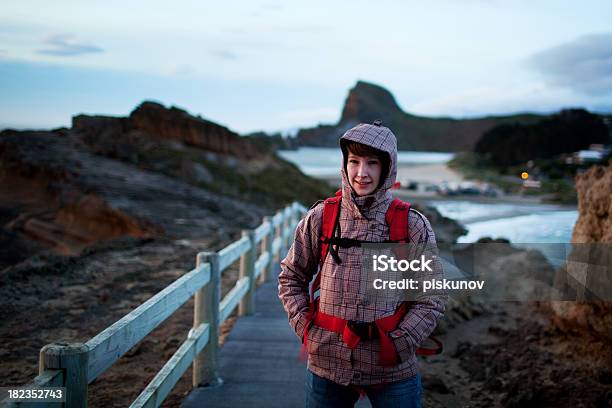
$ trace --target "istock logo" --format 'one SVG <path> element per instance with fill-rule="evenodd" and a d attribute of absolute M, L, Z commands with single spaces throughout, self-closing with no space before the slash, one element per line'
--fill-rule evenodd
<path fill-rule="evenodd" d="M 373 263 L 373 271 L 383 272 L 388 271 L 398 272 L 399 271 L 403 272 L 408 271 L 433 271 L 429 265 L 434 259 L 426 259 L 425 255 L 421 255 L 421 258 L 408 261 L 404 259 L 398 260 L 391 256 L 383 255 L 372 255 Z"/>

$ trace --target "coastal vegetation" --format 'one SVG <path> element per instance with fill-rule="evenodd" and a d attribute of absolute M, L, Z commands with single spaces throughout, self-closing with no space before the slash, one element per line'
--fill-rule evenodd
<path fill-rule="evenodd" d="M 496 185 L 507 193 L 544 196 L 545 200 L 562 203 L 577 203 L 574 177 L 596 163 L 604 164 L 609 160 L 610 154 L 603 154 L 599 160 L 575 160 L 574 156 L 581 150 L 588 149 L 590 145 L 597 144 L 604 146 L 610 143 L 609 130 L 601 117 L 582 109 L 564 110 L 557 114 L 530 125 L 519 124 L 499 125 L 484 134 L 476 144 L 475 151 L 457 154 L 449 166 L 463 173 L 466 178 L 484 181 Z M 538 188 L 525 187 L 523 176 L 527 179 L 538 181 Z"/>
<path fill-rule="evenodd" d="M 592 144 L 605 144 L 609 143 L 608 129 L 600 116 L 581 109 L 563 110 L 559 113 L 533 124 L 524 124 L 516 123 L 499 125 L 484 133 L 481 139 L 476 143 L 474 151 L 483 156 L 485 160 L 493 166 L 501 169 L 539 159 L 550 159 L 565 153 L 571 153 L 582 149 L 586 149 Z"/>
<path fill-rule="evenodd" d="M 457 154 L 447 165 L 463 174 L 466 179 L 482 181 L 495 186 L 507 194 L 518 194 L 542 196 L 544 201 L 565 204 L 575 204 L 577 199 L 573 178 L 574 173 L 566 173 L 565 169 L 560 175 L 562 163 L 557 163 L 553 160 L 537 160 L 532 162 L 501 168 L 493 165 L 476 153 L 470 152 Z M 528 189 L 524 187 L 524 182 L 520 176 L 523 172 L 531 170 L 540 177 L 546 177 L 540 179 L 540 187 L 536 189 Z M 548 176 L 542 176 L 551 168 L 556 169 Z"/>

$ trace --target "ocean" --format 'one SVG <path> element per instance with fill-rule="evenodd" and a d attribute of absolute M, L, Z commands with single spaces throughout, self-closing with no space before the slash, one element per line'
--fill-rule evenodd
<path fill-rule="evenodd" d="M 341 152 L 339 148 L 328 148 L 302 147 L 296 150 L 280 150 L 276 152 L 283 158 L 297 165 L 304 174 L 310 175 L 316 177 L 322 177 L 338 175 L 341 167 L 342 157 Z M 430 164 L 445 163 L 453 158 L 454 153 L 424 152 L 400 152 L 398 154 L 398 164 Z"/>
<path fill-rule="evenodd" d="M 427 203 L 435 207 L 443 215 L 461 222 L 468 230 L 468 234 L 459 238 L 458 242 L 463 243 L 476 242 L 480 237 L 505 238 L 516 244 L 525 243 L 539 244 L 558 243 L 570 243 L 572 230 L 578 216 L 577 209 L 569 207 L 546 204 L 522 204 L 502 202 L 494 203 L 479 203 L 459 198 L 455 200 L 443 200 L 427 199 Z M 306 174 L 316 177 L 323 177 L 337 175 L 340 169 L 341 153 L 338 148 L 322 148 L 304 147 L 297 150 L 278 151 L 280 156 L 294 163 Z M 452 159 L 454 153 L 420 152 L 398 152 L 398 163 L 419 165 L 445 163 Z"/>
<path fill-rule="evenodd" d="M 549 204 L 479 203 L 460 200 L 439 201 L 433 200 L 427 203 L 433 206 L 443 215 L 461 222 L 468 230 L 468 234 L 458 238 L 458 243 L 468 243 L 477 241 L 480 237 L 505 238 L 514 243 L 569 243 L 574 225 L 578 217 L 578 210 Z"/>

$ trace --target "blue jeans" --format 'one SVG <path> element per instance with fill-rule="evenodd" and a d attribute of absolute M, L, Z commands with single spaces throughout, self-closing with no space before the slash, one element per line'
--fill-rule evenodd
<path fill-rule="evenodd" d="M 359 393 L 356 388 L 349 386 L 343 386 L 327 379 L 321 377 L 307 370 L 306 383 L 306 408 L 336 408 L 353 407 L 359 398 Z M 421 408 L 421 379 L 419 373 L 415 377 L 387 384 L 383 387 L 375 386 L 371 387 L 367 386 L 362 386 L 374 408 L 380 407 L 389 408 L 401 407 L 404 408 Z"/>

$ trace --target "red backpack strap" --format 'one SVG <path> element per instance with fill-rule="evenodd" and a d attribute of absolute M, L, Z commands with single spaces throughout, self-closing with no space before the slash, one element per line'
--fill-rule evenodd
<path fill-rule="evenodd" d="M 315 293 L 320 289 L 321 275 L 321 267 L 328 252 L 329 248 L 329 239 L 331 239 L 338 215 L 341 202 L 342 191 L 338 190 L 334 196 L 324 200 L 324 204 L 320 242 L 321 249 L 319 263 L 319 268 L 313 282 L 310 287 L 310 295 L 309 310 L 307 316 L 308 321 L 304 328 L 302 352 L 301 353 L 303 358 L 306 354 L 307 340 L 309 327 L 314 320 L 318 307 L 318 299 L 315 300 Z"/>
<path fill-rule="evenodd" d="M 339 211 L 342 195 L 341 190 L 338 190 L 335 196 L 325 199 L 322 220 L 322 227 L 320 241 L 321 241 L 320 264 L 322 264 L 327 254 L 329 247 L 329 239 L 331 239 Z"/>
<path fill-rule="evenodd" d="M 325 199 L 322 220 L 322 224 L 320 242 L 320 256 L 319 265 L 322 265 L 329 249 L 329 241 L 332 237 L 338 216 L 342 197 L 342 191 L 338 190 L 335 196 Z M 321 274 L 318 272 L 311 287 L 311 303 L 314 299 L 314 294 L 320 287 Z"/>
<path fill-rule="evenodd" d="M 409 241 L 408 220 L 408 215 L 410 204 L 397 198 L 392 201 L 386 214 L 386 221 L 389 226 L 389 239 L 396 242 L 405 243 Z"/>
<path fill-rule="evenodd" d="M 434 347 L 424 347 L 420 346 L 416 349 L 415 353 L 416 355 L 425 356 L 430 356 L 434 355 L 441 354 L 443 350 L 443 343 L 437 338 L 431 335 L 427 338 L 429 339 L 435 343 L 437 345 Z"/>
<path fill-rule="evenodd" d="M 395 198 L 391 204 L 386 214 L 386 221 L 389 226 L 390 232 L 390 240 L 402 243 L 407 243 L 409 240 L 408 215 L 410 207 L 410 203 L 401 201 L 402 200 Z M 420 346 L 415 350 L 416 355 L 429 356 L 442 353 L 443 345 L 441 341 L 435 337 L 430 335 L 428 338 L 435 343 L 435 347 L 424 347 Z M 403 254 L 397 254 L 401 258 Z M 403 306 L 407 304 L 404 302 Z"/>

